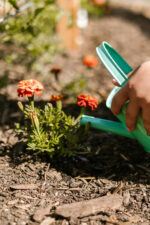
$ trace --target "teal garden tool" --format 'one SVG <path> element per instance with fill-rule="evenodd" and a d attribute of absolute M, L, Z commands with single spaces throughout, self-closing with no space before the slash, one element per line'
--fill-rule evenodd
<path fill-rule="evenodd" d="M 128 103 L 127 101 L 122 108 L 120 113 L 117 117 L 122 122 L 118 122 L 97 118 L 85 115 L 82 116 L 80 123 L 84 125 L 86 125 L 89 121 L 91 125 L 91 127 L 120 135 L 130 138 L 135 139 L 137 139 L 142 145 L 147 152 L 150 152 L 150 137 L 148 136 L 146 131 L 143 125 L 141 114 L 139 114 L 136 125 L 136 128 L 131 132 L 128 131 L 126 126 L 125 123 L 125 118 L 126 110 Z M 113 47 L 106 42 L 103 42 L 100 46 L 96 48 L 97 53 L 99 57 L 107 69 L 113 77 L 120 85 L 120 87 L 115 87 L 111 92 L 108 97 L 106 101 L 106 105 L 110 110 L 111 108 L 111 103 L 113 98 L 118 91 L 124 86 L 127 81 L 128 83 L 128 79 L 126 75 L 133 70 L 124 59 L 120 56 L 116 50 L 112 48 Z"/>

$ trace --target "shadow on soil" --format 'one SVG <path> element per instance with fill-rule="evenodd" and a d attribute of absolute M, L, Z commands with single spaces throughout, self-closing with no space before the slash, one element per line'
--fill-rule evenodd
<path fill-rule="evenodd" d="M 44 162 L 51 163 L 51 167 L 55 168 L 57 170 L 74 177 L 78 176 L 85 177 L 91 176 L 104 178 L 116 180 L 123 180 L 132 181 L 136 183 L 144 183 L 148 184 L 150 175 L 150 155 L 144 151 L 142 147 L 134 140 L 132 140 L 119 136 L 93 129 L 90 129 L 85 144 L 87 150 L 84 152 L 80 152 L 75 156 L 70 158 L 66 158 L 54 157 L 54 159 L 49 159 L 49 156 L 46 154 L 42 154 L 38 155 L 33 152 L 25 150 L 25 145 L 21 142 L 17 142 L 11 147 L 6 144 L 6 145 L 0 141 L 3 147 L 1 147 L 0 156 L 8 155 L 9 159 L 10 166 L 14 168 L 18 165 L 27 162 L 36 163 L 36 161 L 40 162 Z M 4 130 L 8 128 L 8 123 L 10 127 L 9 130 L 13 128 L 15 122 L 21 121 L 21 117 L 15 117 L 11 120 L 11 115 L 18 112 L 17 105 L 17 101 L 9 101 L 3 96 L 1 96 L 0 101 L 1 105 L 8 109 L 6 117 L 5 124 L 1 124 L 0 129 Z M 104 101 L 95 112 L 86 112 L 90 114 L 90 115 L 102 118 L 115 120 L 111 112 L 105 107 Z M 68 113 L 73 115 L 78 114 L 78 108 L 75 104 L 64 106 L 64 110 Z M 1 110 L 1 118 L 3 118 L 4 111 Z M 43 105 L 46 103 L 42 101 L 37 104 Z"/>

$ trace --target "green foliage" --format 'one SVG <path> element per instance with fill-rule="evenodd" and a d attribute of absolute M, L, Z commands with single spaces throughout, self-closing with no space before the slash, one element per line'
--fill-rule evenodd
<path fill-rule="evenodd" d="M 104 15 L 104 8 L 96 6 L 91 3 L 91 1 L 87 0 L 81 0 L 81 4 L 83 8 L 85 8 L 88 12 L 89 15 L 92 16 L 98 17 Z"/>
<path fill-rule="evenodd" d="M 48 152 L 49 156 L 52 157 L 55 155 L 68 156 L 74 155 L 78 151 L 85 148 L 81 144 L 81 132 L 83 137 L 83 131 L 79 123 L 79 118 L 75 119 L 74 117 L 66 115 L 64 111 L 61 108 L 61 101 L 56 102 L 57 107 L 52 106 L 49 102 L 43 109 L 34 107 L 33 104 L 23 106 L 21 102 L 18 104 L 21 110 L 24 114 L 24 126 L 20 126 L 20 124 L 16 124 L 16 132 L 23 137 L 27 144 L 27 149 L 30 150 L 37 151 L 38 153 L 43 152 Z"/>
<path fill-rule="evenodd" d="M 55 0 L 34 0 L 34 6 L 14 17 L 11 17 L 3 22 L 0 27 L 0 32 L 4 34 L 0 40 L 1 42 L 10 43 L 17 46 L 23 49 L 22 57 L 19 52 L 18 57 L 19 63 L 22 63 L 19 61 L 26 59 L 30 66 L 31 65 L 36 62 L 37 63 L 42 58 L 45 64 L 46 63 L 50 62 L 51 57 L 56 50 L 56 46 L 57 40 L 55 30 L 56 24 L 59 19 L 61 13 L 56 5 Z M 8 0 L 11 5 L 18 10 L 18 7 L 15 0 Z"/>
<path fill-rule="evenodd" d="M 13 7 L 18 10 L 19 8 L 16 2 L 16 0 L 8 0 L 8 3 Z"/>
<path fill-rule="evenodd" d="M 80 93 L 82 93 L 86 86 L 86 80 L 80 76 L 78 77 L 63 87 L 62 94 L 67 98 L 69 98 L 73 100 L 77 98 L 75 97 Z"/>
<path fill-rule="evenodd" d="M 0 82 L 0 88 L 2 88 L 6 86 L 7 86 L 8 82 L 9 74 L 10 73 L 6 70 L 3 76 L 1 77 Z"/>

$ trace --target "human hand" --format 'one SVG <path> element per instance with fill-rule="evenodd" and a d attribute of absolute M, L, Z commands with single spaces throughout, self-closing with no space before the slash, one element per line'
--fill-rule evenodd
<path fill-rule="evenodd" d="M 120 89 L 114 97 L 112 101 L 111 109 L 114 115 L 116 115 L 120 114 L 121 107 L 122 107 L 127 100 L 129 100 L 129 103 L 127 107 L 126 114 L 126 124 L 128 131 L 132 131 L 135 129 L 136 121 L 136 120 L 141 109 L 142 114 L 142 118 L 144 126 L 148 134 L 150 134 L 150 61 L 147 61 L 142 64 L 134 71 L 129 74 L 129 79 L 127 83 Z M 113 83 L 118 86 L 117 82 L 113 80 Z"/>

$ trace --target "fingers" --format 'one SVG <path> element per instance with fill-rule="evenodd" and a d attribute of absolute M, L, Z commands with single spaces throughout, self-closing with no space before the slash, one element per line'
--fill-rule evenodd
<path fill-rule="evenodd" d="M 137 118 L 140 110 L 140 108 L 138 104 L 139 103 L 134 100 L 130 100 L 130 101 L 127 107 L 126 112 L 126 124 L 128 131 L 133 131 L 135 127 Z"/>
<path fill-rule="evenodd" d="M 142 109 L 142 120 L 145 128 L 149 136 L 150 136 L 150 105 L 145 105 L 141 108 L 140 108 L 140 104 L 134 99 L 130 99 L 130 101 L 127 107 L 126 112 L 126 123 L 125 121 L 128 131 L 132 131 L 134 130 L 136 125 L 136 121 L 140 111 L 140 109 Z M 116 115 L 120 114 L 121 107 L 124 105 L 127 100 L 129 100 L 127 93 L 122 88 L 114 97 L 112 101 L 111 109 L 114 115 Z"/>
<path fill-rule="evenodd" d="M 128 99 L 128 95 L 126 91 L 125 86 L 120 90 L 119 90 L 115 96 L 114 97 L 112 101 L 111 107 L 111 111 L 112 111 L 114 115 L 118 115 L 120 112 L 120 110 L 121 108 Z"/>
<path fill-rule="evenodd" d="M 142 112 L 142 118 L 144 126 L 149 136 L 150 134 L 150 106 L 146 106 L 148 107 L 143 107 Z"/>

